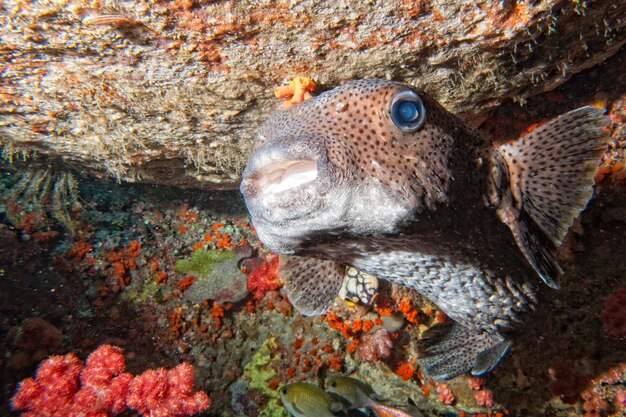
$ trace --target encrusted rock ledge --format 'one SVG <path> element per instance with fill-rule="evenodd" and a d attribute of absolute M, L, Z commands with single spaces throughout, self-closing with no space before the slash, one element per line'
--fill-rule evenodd
<path fill-rule="evenodd" d="M 61 161 L 79 169 L 124 180 L 209 188 L 235 188 L 255 128 L 276 105 L 272 89 L 294 75 L 311 75 L 320 85 L 330 87 L 345 80 L 363 77 L 383 77 L 406 81 L 424 88 L 450 109 L 474 121 L 508 98 L 523 102 L 526 97 L 557 87 L 573 74 L 607 59 L 626 42 L 626 3 L 609 0 L 474 1 L 470 2 L 397 0 L 381 2 L 268 1 L 223 1 L 204 3 L 192 1 L 57 1 L 37 2 L 7 0 L 0 3 L 0 142 L 4 159 L 33 158 L 42 162 Z"/>

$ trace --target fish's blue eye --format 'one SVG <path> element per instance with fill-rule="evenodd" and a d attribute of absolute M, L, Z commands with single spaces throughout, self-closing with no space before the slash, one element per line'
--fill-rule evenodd
<path fill-rule="evenodd" d="M 390 114 L 393 122 L 402 132 L 411 132 L 417 130 L 423 123 L 425 119 L 425 109 L 422 101 L 418 95 L 412 90 L 404 90 L 395 94 L 392 98 L 390 105 Z"/>

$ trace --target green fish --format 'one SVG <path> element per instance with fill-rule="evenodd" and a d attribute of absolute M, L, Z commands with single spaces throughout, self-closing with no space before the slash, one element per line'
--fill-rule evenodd
<path fill-rule="evenodd" d="M 364 408 L 368 408 L 374 411 L 378 417 L 420 417 L 423 415 L 417 410 L 412 410 L 410 413 L 401 409 L 386 406 L 374 400 L 375 392 L 366 384 L 356 379 L 342 376 L 328 376 L 325 381 L 327 392 L 340 398 L 345 408 L 349 410 Z"/>
<path fill-rule="evenodd" d="M 333 411 L 338 411 L 340 405 L 332 402 L 327 393 L 320 388 L 312 384 L 306 383 L 294 383 L 283 387 L 279 390 L 279 394 L 282 404 L 293 417 L 334 417 Z"/>

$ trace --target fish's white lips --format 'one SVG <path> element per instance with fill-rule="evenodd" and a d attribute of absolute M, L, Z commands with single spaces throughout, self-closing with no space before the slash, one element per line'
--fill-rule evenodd
<path fill-rule="evenodd" d="M 318 176 L 318 169 L 317 162 L 312 160 L 287 160 L 285 161 L 272 162 L 257 169 L 253 175 L 261 192 L 265 194 L 275 194 L 306 184 L 316 180 Z"/>

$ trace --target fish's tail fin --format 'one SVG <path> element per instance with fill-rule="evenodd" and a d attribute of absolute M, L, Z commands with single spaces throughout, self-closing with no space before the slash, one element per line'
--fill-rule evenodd
<path fill-rule="evenodd" d="M 529 262 L 545 282 L 552 287 L 557 287 L 554 279 L 561 271 L 553 252 L 561 243 L 572 223 L 586 206 L 593 193 L 594 177 L 599 165 L 601 154 L 606 150 L 608 134 L 605 128 L 609 122 L 602 109 L 588 106 L 573 110 L 554 119 L 535 129 L 515 142 L 498 146 L 497 151 L 504 161 L 508 172 L 509 184 L 499 184 L 509 187 L 509 193 L 502 195 L 498 212 L 501 218 L 511 229 L 517 243 Z"/>
<path fill-rule="evenodd" d="M 418 360 L 426 376 L 438 380 L 449 379 L 469 371 L 474 375 L 481 375 L 490 371 L 495 367 L 511 346 L 511 342 L 497 334 L 475 331 L 455 323 L 442 323 L 434 326 L 425 331 L 418 343 L 417 348 L 420 355 Z"/>

